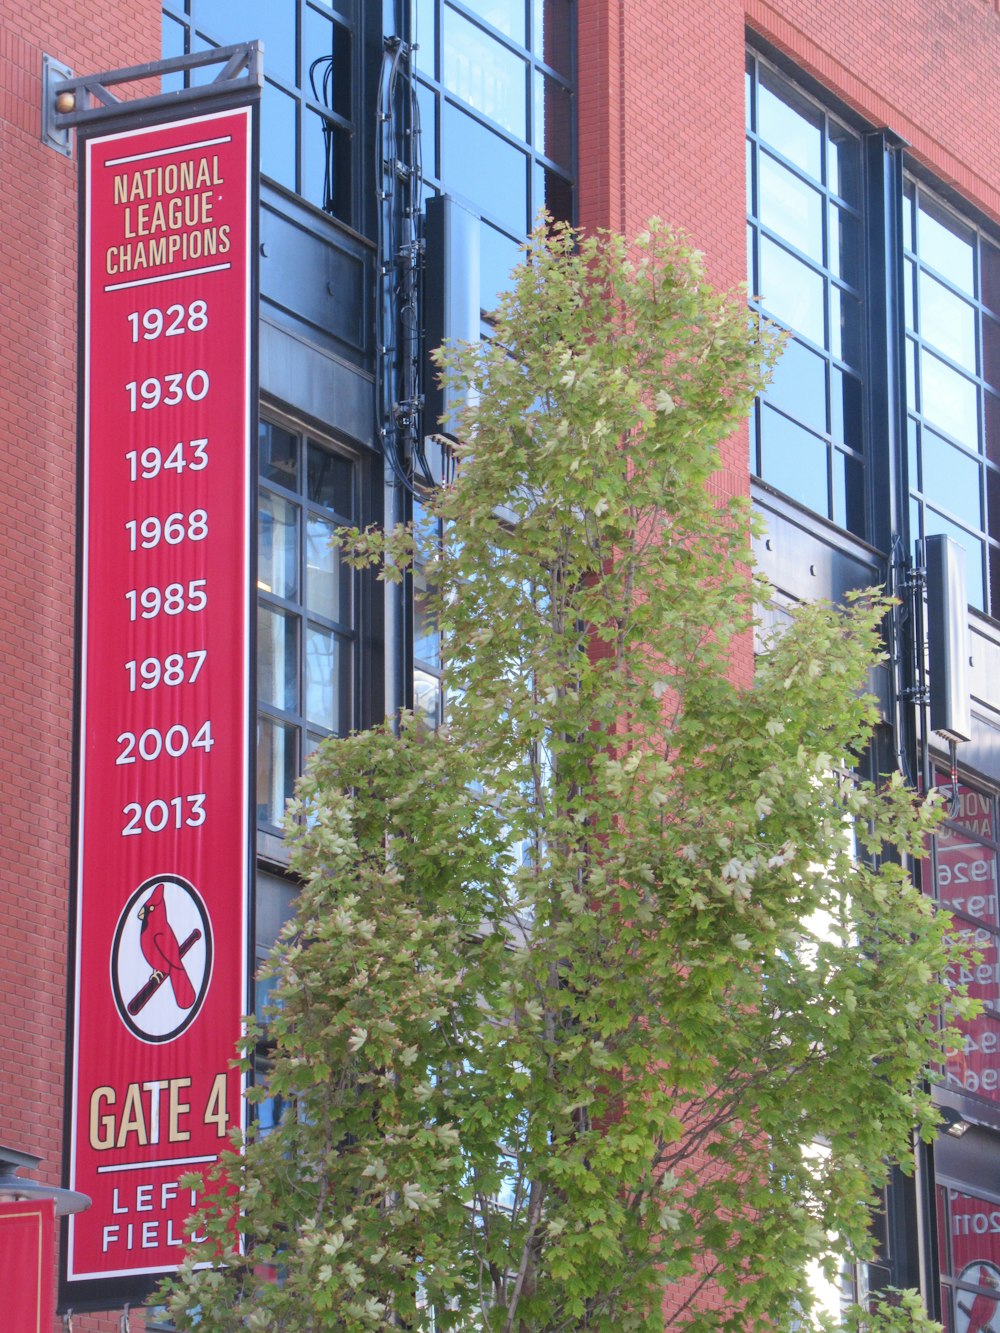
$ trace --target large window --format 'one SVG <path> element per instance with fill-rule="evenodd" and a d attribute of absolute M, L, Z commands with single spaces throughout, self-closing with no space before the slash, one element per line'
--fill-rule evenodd
<path fill-rule="evenodd" d="M 760 310 L 791 334 L 769 389 L 757 404 L 751 430 L 751 471 L 822 516 L 859 535 L 865 536 L 863 375 L 864 311 L 862 302 L 861 169 L 859 136 L 753 53 L 749 55 L 746 78 L 748 255 L 749 289 Z"/>
<path fill-rule="evenodd" d="M 997 894 L 997 868 L 1000 845 L 997 798 L 985 790 L 964 783 L 959 786 L 957 805 L 952 815 L 932 840 L 932 853 L 923 866 L 924 887 L 950 915 L 954 934 L 976 957 L 958 970 L 957 979 L 967 985 L 969 994 L 982 1002 L 984 1011 L 973 1019 L 955 1022 L 962 1035 L 961 1047 L 949 1052 L 941 1080 L 946 1088 L 1000 1105 L 1000 919 Z M 947 789 L 951 783 L 946 773 L 936 774 L 936 785 Z"/>
<path fill-rule="evenodd" d="M 258 714 L 257 817 L 259 829 L 276 836 L 279 832 L 284 808 L 306 757 L 326 735 L 345 733 L 352 724 L 352 686 L 354 670 L 353 575 L 330 543 L 336 526 L 354 521 L 355 507 L 355 469 L 351 460 L 308 434 L 263 420 L 260 429 L 258 560 Z"/>
<path fill-rule="evenodd" d="M 1000 249 L 917 182 L 909 179 L 904 190 L 905 305 L 907 333 L 907 392 L 911 534 L 914 538 L 946 532 L 966 548 L 970 604 L 995 616 L 1000 614 L 1000 321 Z"/>
<path fill-rule="evenodd" d="M 490 310 L 518 258 L 518 247 L 543 207 L 556 218 L 573 222 L 575 29 L 573 0 L 469 0 L 465 5 L 438 0 L 413 0 L 424 178 L 430 186 L 467 197 L 484 219 L 481 231 L 481 308 Z"/>
<path fill-rule="evenodd" d="M 354 89 L 358 79 L 357 52 L 354 37 L 354 0 L 164 0 L 163 52 L 166 57 L 257 39 L 263 40 L 265 81 L 261 110 L 261 169 L 264 174 L 350 225 L 358 226 L 356 190 L 352 154 Z M 164 92 L 178 84 L 165 79 Z"/>
<path fill-rule="evenodd" d="M 1000 1307 L 1000 1197 L 972 1194 L 946 1184 L 940 1184 L 937 1191 L 940 1268 L 942 1277 L 941 1298 L 941 1317 L 946 1333 L 956 1333 L 960 1330 L 977 1331 L 995 1329 Z"/>

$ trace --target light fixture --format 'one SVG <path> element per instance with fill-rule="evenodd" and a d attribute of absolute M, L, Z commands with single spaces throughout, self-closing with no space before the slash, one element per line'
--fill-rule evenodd
<path fill-rule="evenodd" d="M 17 1170 L 23 1168 L 34 1171 L 43 1159 L 30 1154 L 0 1146 L 0 1201 L 51 1200 L 55 1202 L 55 1211 L 58 1216 L 79 1213 L 90 1207 L 92 1201 L 89 1196 L 79 1192 L 48 1185 L 17 1175 Z"/>
<path fill-rule="evenodd" d="M 970 1123 L 963 1119 L 959 1112 L 949 1107 L 936 1107 L 940 1118 L 940 1127 L 944 1133 L 957 1139 L 963 1137 L 971 1127 Z"/>

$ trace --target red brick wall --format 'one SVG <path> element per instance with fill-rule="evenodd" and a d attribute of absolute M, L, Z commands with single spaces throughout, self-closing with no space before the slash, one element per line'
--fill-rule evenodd
<path fill-rule="evenodd" d="M 4 500 L 0 540 L 0 933 L 4 948 L 0 976 L 0 1143 L 43 1156 L 38 1178 L 58 1185 L 61 1169 L 72 715 L 76 430 L 76 165 L 40 143 L 42 51 L 84 74 L 159 58 L 160 18 L 156 0 L 106 0 L 82 8 L 51 0 L 4 0 L 0 22 L 0 309 L 0 454 Z M 76 1330 L 118 1329 L 118 1316 L 75 1320 Z"/>

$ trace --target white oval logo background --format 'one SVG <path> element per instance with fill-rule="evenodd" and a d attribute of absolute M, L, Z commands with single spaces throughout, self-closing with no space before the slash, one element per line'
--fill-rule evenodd
<path fill-rule="evenodd" d="M 959 1281 L 996 1291 L 996 1298 L 959 1290 L 955 1292 L 956 1308 L 956 1333 L 1000 1333 L 1000 1303 L 1000 1267 L 987 1260 L 976 1260 L 966 1265 L 959 1276 Z"/>
<path fill-rule="evenodd" d="M 127 901 L 117 923 L 111 955 L 111 981 L 116 1007 L 125 1027 L 143 1042 L 166 1043 L 178 1037 L 195 1019 L 207 995 L 212 963 L 212 936 L 207 908 L 192 884 L 178 875 L 164 874 L 145 880 Z M 144 954 L 142 937 L 144 916 L 152 899 L 157 905 L 155 910 L 166 915 L 166 923 L 159 921 L 159 931 L 174 935 L 184 972 L 195 995 L 189 1008 L 177 1002 L 169 969 L 164 969 L 163 979 L 156 985 L 153 965 Z"/>

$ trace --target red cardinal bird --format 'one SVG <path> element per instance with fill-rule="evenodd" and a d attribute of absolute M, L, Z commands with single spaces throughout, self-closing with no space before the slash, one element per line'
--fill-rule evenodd
<path fill-rule="evenodd" d="M 995 1299 L 984 1295 L 976 1295 L 971 1308 L 961 1305 L 963 1312 L 969 1314 L 968 1333 L 993 1333 L 992 1321 L 998 1309 Z M 979 1285 L 997 1290 L 998 1283 L 984 1266 L 980 1266 Z"/>
<path fill-rule="evenodd" d="M 169 978 L 176 1002 L 181 1009 L 188 1009 L 194 1004 L 196 996 L 183 964 L 176 936 L 168 920 L 164 900 L 164 884 L 157 884 L 137 914 L 142 921 L 140 943 L 144 957 L 153 969 L 154 976 Z"/>

